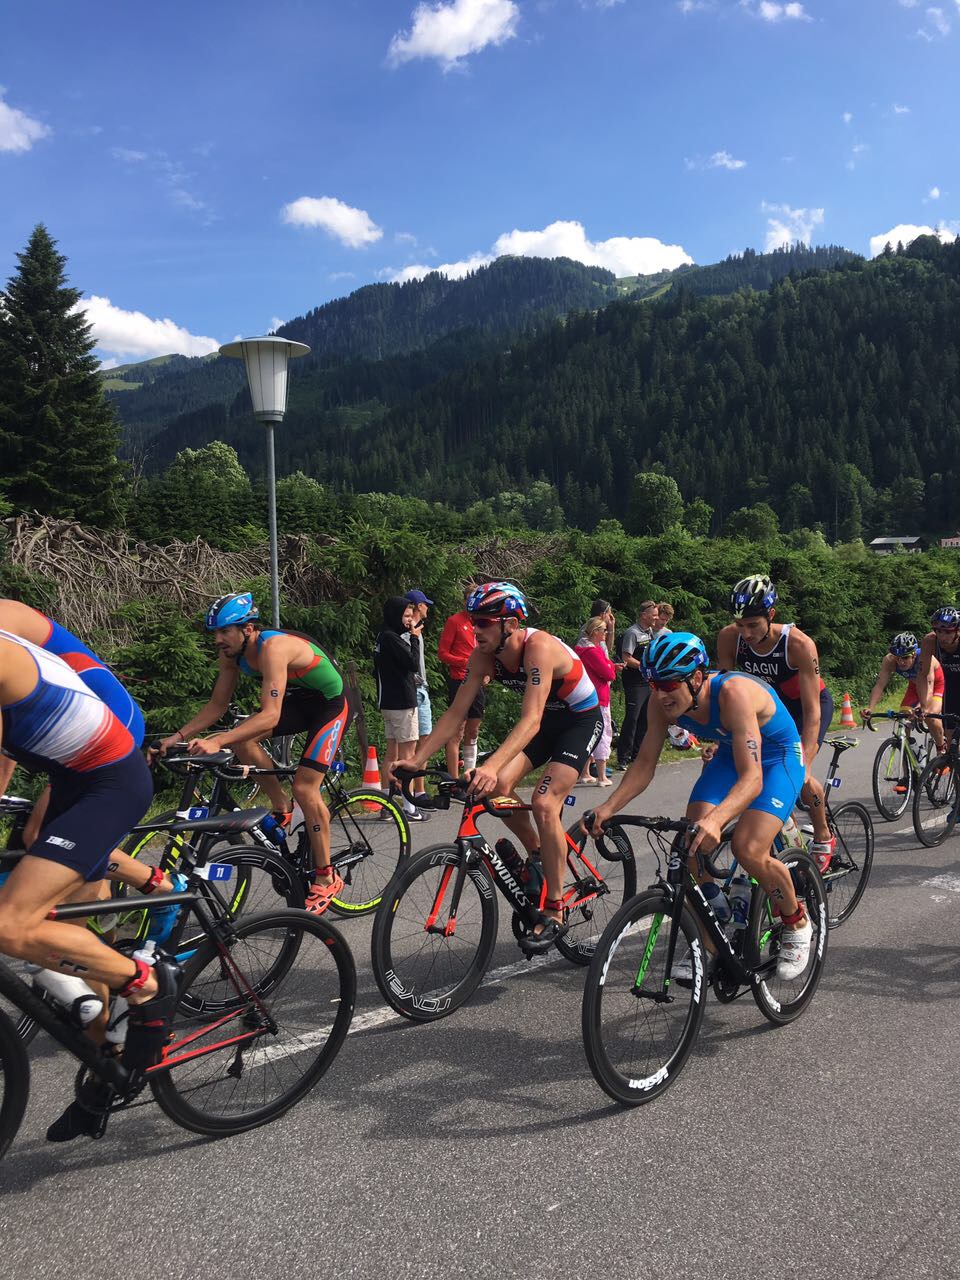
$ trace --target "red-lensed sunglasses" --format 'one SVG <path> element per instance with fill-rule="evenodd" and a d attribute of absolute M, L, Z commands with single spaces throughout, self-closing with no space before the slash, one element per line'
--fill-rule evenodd
<path fill-rule="evenodd" d="M 659 692 L 671 692 L 675 691 L 684 685 L 686 681 L 680 680 L 660 680 L 650 679 L 648 682 L 652 689 Z"/>
<path fill-rule="evenodd" d="M 471 617 L 471 626 L 476 630 L 481 630 L 496 626 L 503 620 L 499 618 L 477 617 Z"/>

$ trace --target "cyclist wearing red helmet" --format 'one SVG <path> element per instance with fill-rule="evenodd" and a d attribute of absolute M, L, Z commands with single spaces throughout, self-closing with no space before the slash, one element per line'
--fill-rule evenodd
<path fill-rule="evenodd" d="M 411 769 L 419 769 L 458 732 L 486 680 L 496 681 L 522 696 L 521 717 L 499 748 L 472 772 L 471 791 L 479 797 L 514 796 L 521 780 L 532 771 L 547 765 L 532 799 L 533 825 L 525 813 L 504 819 L 530 855 L 540 852 L 547 888 L 543 923 L 520 944 L 530 953 L 546 951 L 564 930 L 561 898 L 564 869 L 564 834 L 561 817 L 563 806 L 602 733 L 603 725 L 594 685 L 575 651 L 555 636 L 527 625 L 529 609 L 523 592 L 512 582 L 489 582 L 477 588 L 465 603 L 478 641 L 468 661 L 466 676 L 451 704 L 430 735 L 420 741 L 416 754 L 405 763 Z"/>

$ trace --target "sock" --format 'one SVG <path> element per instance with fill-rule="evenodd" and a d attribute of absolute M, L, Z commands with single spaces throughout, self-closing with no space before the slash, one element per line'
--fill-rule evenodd
<path fill-rule="evenodd" d="M 478 746 L 478 742 L 476 739 L 471 742 L 465 742 L 463 748 L 463 757 L 464 771 L 466 772 L 476 768 L 477 762 Z"/>
<path fill-rule="evenodd" d="M 403 808 L 405 813 L 409 815 L 416 812 L 416 806 L 411 803 L 405 798 L 403 800 Z"/>

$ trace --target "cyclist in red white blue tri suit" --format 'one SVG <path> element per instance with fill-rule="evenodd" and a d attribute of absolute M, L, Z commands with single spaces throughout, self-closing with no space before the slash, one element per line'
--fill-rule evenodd
<path fill-rule="evenodd" d="M 58 902 L 91 899 L 90 883 L 102 880 L 113 849 L 144 814 L 153 796 L 151 777 L 129 729 L 62 659 L 12 633 L 0 630 L 0 746 L 29 770 L 48 774 L 52 786 L 49 805 L 38 838 L 0 887 L 0 952 L 97 982 L 126 997 L 134 1010 L 123 1058 L 128 1065 L 142 1069 L 156 1061 L 176 1006 L 178 979 L 177 965 L 161 957 L 153 967 L 115 951 L 86 929 L 47 918 Z"/>
<path fill-rule="evenodd" d="M 465 604 L 478 642 L 469 659 L 466 677 L 432 733 L 420 741 L 415 755 L 402 763 L 408 769 L 419 769 L 457 733 L 486 680 L 493 680 L 522 696 L 520 719 L 499 748 L 472 772 L 471 791 L 479 797 L 516 796 L 516 787 L 529 772 L 547 765 L 532 799 L 533 825 L 525 813 L 503 818 L 530 855 L 540 852 L 547 888 L 543 922 L 520 945 L 531 954 L 547 950 L 564 930 L 561 898 L 565 863 L 565 841 L 562 820 L 563 805 L 602 734 L 603 724 L 595 688 L 578 654 L 560 639 L 526 624 L 530 609 L 522 591 L 512 582 L 489 582 L 475 589 Z"/>

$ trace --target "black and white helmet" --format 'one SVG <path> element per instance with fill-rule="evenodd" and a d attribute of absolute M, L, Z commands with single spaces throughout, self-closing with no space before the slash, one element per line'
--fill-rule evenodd
<path fill-rule="evenodd" d="M 767 575 L 754 575 L 742 579 L 736 583 L 731 592 L 731 607 L 734 618 L 740 618 L 765 615 L 776 604 L 778 597 L 773 583 Z"/>

